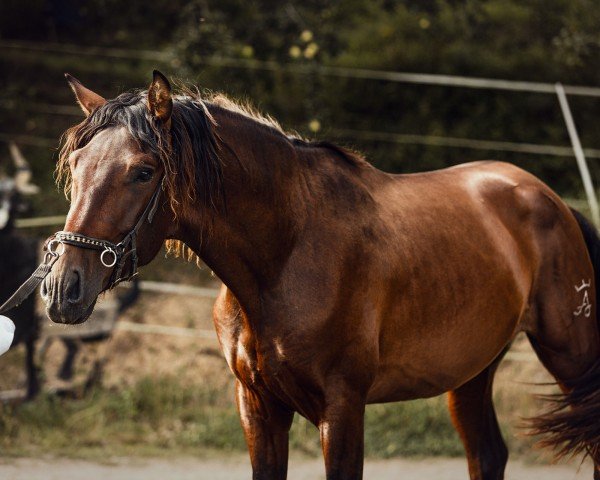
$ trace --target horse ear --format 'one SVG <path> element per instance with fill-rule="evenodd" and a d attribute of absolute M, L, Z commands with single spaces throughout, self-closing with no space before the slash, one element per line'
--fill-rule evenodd
<path fill-rule="evenodd" d="M 148 108 L 152 116 L 157 119 L 162 121 L 164 125 L 168 127 L 170 123 L 170 119 L 173 107 L 170 82 L 168 80 L 163 74 L 156 70 L 153 70 L 153 80 L 148 89 Z"/>
<path fill-rule="evenodd" d="M 78 80 L 67 73 L 65 73 L 65 77 L 75 95 L 78 102 L 86 116 L 89 116 L 92 111 L 106 103 L 105 99 L 99 95 L 83 86 Z"/>

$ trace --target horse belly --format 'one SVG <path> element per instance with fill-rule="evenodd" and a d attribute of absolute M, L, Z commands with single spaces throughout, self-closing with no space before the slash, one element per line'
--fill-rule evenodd
<path fill-rule="evenodd" d="M 513 269 L 501 267 L 494 261 L 481 260 L 477 269 L 463 268 L 458 262 L 451 267 L 452 271 L 442 277 L 446 279 L 454 275 L 452 286 L 442 285 L 436 281 L 403 297 L 389 315 L 381 320 L 379 350 L 379 367 L 369 392 L 368 401 L 372 403 L 413 399 L 435 396 L 456 388 L 475 376 L 494 360 L 514 337 L 527 313 L 528 289 L 525 282 L 517 281 Z M 494 279 L 490 281 L 490 272 L 494 272 Z M 441 292 L 437 297 L 430 292 Z"/>
<path fill-rule="evenodd" d="M 389 354 L 382 362 L 368 394 L 368 403 L 380 403 L 433 397 L 455 389 L 474 377 L 493 361 L 513 338 L 520 318 L 516 317 L 501 319 L 504 328 L 500 331 L 490 334 L 487 341 L 468 343 L 461 337 L 465 334 L 460 333 L 434 337 L 429 337 L 422 342 L 424 349 L 420 351 L 408 350 L 401 347 Z M 465 326 L 474 322 L 465 321 Z M 452 348 L 444 348 L 445 345 L 452 345 Z"/>

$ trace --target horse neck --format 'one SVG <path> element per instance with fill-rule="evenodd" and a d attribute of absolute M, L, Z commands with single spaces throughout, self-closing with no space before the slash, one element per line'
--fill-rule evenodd
<path fill-rule="evenodd" d="M 296 150 L 290 141 L 281 134 L 252 120 L 216 107 L 211 107 L 210 111 L 216 122 L 215 132 L 221 146 L 219 154 L 222 160 L 225 197 L 225 208 L 207 213 L 205 206 L 181 226 L 180 236 L 203 260 L 246 305 L 258 301 L 258 291 L 275 282 L 293 245 L 296 232 L 300 229 L 306 216 L 306 199 L 301 202 L 300 180 L 306 173 L 296 159 Z"/>

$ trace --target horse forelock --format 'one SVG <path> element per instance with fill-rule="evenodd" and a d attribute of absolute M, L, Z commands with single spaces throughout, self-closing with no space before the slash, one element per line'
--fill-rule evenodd
<path fill-rule="evenodd" d="M 142 150 L 155 156 L 162 164 L 165 176 L 165 191 L 175 216 L 186 215 L 197 205 L 196 201 L 201 199 L 209 208 L 218 209 L 223 203 L 222 166 L 218 153 L 218 144 L 213 130 L 214 122 L 200 98 L 187 95 L 174 97 L 173 113 L 171 119 L 171 128 L 168 133 L 150 117 L 146 105 L 147 91 L 135 91 L 121 94 L 93 112 L 79 124 L 67 130 L 62 138 L 60 152 L 56 170 L 57 182 L 64 185 L 65 193 L 68 197 L 71 187 L 71 177 L 68 159 L 72 152 L 85 146 L 100 132 L 108 128 L 121 126 L 125 128 Z"/>

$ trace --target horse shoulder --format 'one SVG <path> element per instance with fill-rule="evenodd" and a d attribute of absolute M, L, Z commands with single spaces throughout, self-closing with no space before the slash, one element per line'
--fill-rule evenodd
<path fill-rule="evenodd" d="M 213 318 L 218 338 L 230 369 L 238 379 L 248 387 L 255 389 L 264 387 L 264 374 L 271 377 L 287 365 L 291 358 L 296 365 L 305 361 L 309 362 L 312 354 L 305 349 L 297 348 L 301 343 L 298 338 L 302 336 L 302 324 L 307 324 L 292 314 L 291 308 L 275 308 L 267 302 L 260 318 L 249 317 L 233 293 L 224 284 L 213 308 Z"/>

